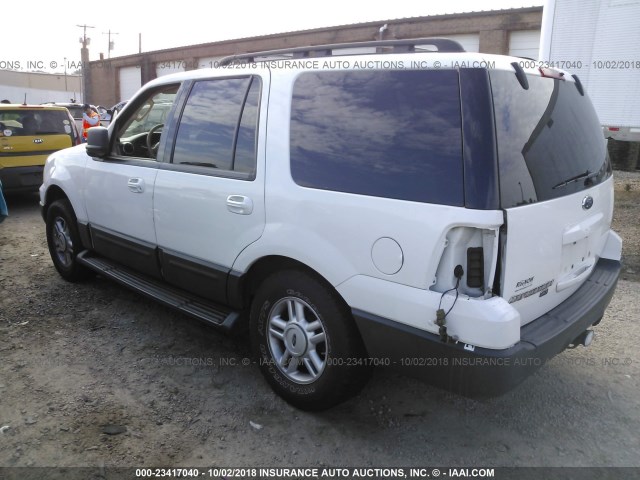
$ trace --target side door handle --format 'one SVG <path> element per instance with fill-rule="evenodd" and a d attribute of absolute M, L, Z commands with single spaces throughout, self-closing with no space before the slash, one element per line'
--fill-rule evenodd
<path fill-rule="evenodd" d="M 245 196 L 239 195 L 231 195 L 227 197 L 226 205 L 227 203 L 227 209 L 232 213 L 243 215 L 250 215 L 253 210 L 253 203 L 251 198 Z"/>
<path fill-rule="evenodd" d="M 144 179 L 140 178 L 130 178 L 127 183 L 129 190 L 134 193 L 143 193 L 145 188 L 145 184 Z"/>

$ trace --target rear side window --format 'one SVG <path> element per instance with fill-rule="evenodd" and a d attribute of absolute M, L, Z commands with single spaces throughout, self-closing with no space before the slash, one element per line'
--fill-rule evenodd
<path fill-rule="evenodd" d="M 581 96 L 573 82 L 536 76 L 528 76 L 529 89 L 525 90 L 521 87 L 514 73 L 494 70 L 490 72 L 494 103 L 498 150 L 501 200 L 502 207 L 506 208 L 548 200 L 578 192 L 602 182 L 610 176 L 611 170 L 602 129 L 592 104 L 587 96 Z"/>
<path fill-rule="evenodd" d="M 461 123 L 458 72 L 453 70 L 433 71 L 352 71 L 303 73 L 296 80 L 293 91 L 290 132 L 290 159 L 292 176 L 295 182 L 306 187 L 421 202 L 460 206 L 464 205 Z"/>
<path fill-rule="evenodd" d="M 18 137 L 23 136 L 68 135 L 72 135 L 72 130 L 71 121 L 67 112 L 63 110 L 0 110 L 0 136 L 14 136 Z"/>

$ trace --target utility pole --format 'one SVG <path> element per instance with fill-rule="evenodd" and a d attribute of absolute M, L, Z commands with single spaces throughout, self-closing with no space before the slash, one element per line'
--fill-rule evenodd
<path fill-rule="evenodd" d="M 64 57 L 64 73 L 65 91 L 65 95 L 66 95 L 68 91 L 67 80 L 67 59 L 68 58 Z"/>
<path fill-rule="evenodd" d="M 114 46 L 113 42 L 111 40 L 111 35 L 116 35 L 120 33 L 116 32 L 111 32 L 110 28 L 108 32 L 102 32 L 102 34 L 104 34 L 108 35 L 108 58 L 110 58 L 110 53 Z"/>
<path fill-rule="evenodd" d="M 80 43 L 82 44 L 81 55 L 83 86 L 83 103 L 88 103 L 89 99 L 91 96 L 91 72 L 89 66 L 89 52 L 87 47 L 90 43 L 90 38 L 87 37 L 87 28 L 96 28 L 85 24 L 76 26 L 83 29 L 83 35 L 80 39 Z"/>

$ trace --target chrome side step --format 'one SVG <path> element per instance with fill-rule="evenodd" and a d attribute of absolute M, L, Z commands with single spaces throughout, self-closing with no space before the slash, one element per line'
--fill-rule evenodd
<path fill-rule="evenodd" d="M 133 271 L 111 260 L 96 255 L 86 249 L 78 255 L 77 260 L 83 265 L 100 274 L 159 302 L 176 309 L 190 316 L 213 325 L 218 328 L 228 332 L 232 331 L 237 324 L 240 317 L 239 313 L 221 305 L 196 296 L 166 284 L 161 281 Z"/>

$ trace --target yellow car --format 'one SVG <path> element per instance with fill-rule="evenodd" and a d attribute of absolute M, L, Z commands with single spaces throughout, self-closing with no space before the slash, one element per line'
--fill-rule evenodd
<path fill-rule="evenodd" d="M 0 104 L 0 178 L 5 192 L 18 192 L 37 191 L 42 182 L 43 167 L 48 155 L 56 151 L 79 144 L 81 140 L 73 119 L 67 109 L 63 107 L 39 105 Z"/>

